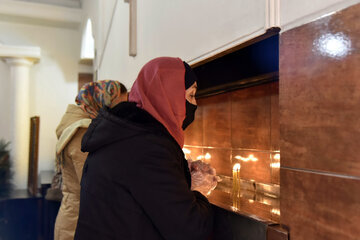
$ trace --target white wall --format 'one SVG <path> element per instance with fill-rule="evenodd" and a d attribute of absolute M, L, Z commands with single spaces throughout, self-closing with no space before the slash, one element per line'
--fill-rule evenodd
<path fill-rule="evenodd" d="M 0 39 L 4 44 L 13 45 L 38 46 L 41 48 L 41 57 L 40 62 L 33 66 L 30 71 L 30 116 L 36 115 L 40 116 L 39 168 L 39 171 L 44 170 L 52 170 L 54 166 L 55 149 L 56 139 L 55 130 L 69 103 L 73 103 L 77 92 L 78 70 L 78 64 L 80 53 L 80 31 L 70 29 L 51 27 L 5 22 L 0 22 Z M 0 76 L 1 86 L 6 86 L 6 88 L 1 87 L 0 91 L 1 107 L 1 116 L 5 115 L 6 122 L 1 118 L 0 132 L 8 133 L 9 120 L 7 116 L 9 112 L 6 103 L 11 97 L 6 89 L 9 85 L 8 71 L 6 63 L 0 63 Z"/>
<path fill-rule="evenodd" d="M 106 1 L 106 5 L 102 4 L 95 0 L 91 0 L 92 4 L 84 2 L 85 12 L 93 17 L 94 21 L 101 19 L 97 23 L 94 31 L 97 54 L 97 67 L 99 71 L 98 79 L 103 79 L 107 78 L 119 80 L 130 88 L 140 69 L 148 60 L 160 56 L 176 56 L 188 61 L 195 61 L 205 55 L 217 51 L 217 49 L 239 43 L 265 32 L 265 0 L 229 0 L 225 1 L 209 0 L 186 1 L 182 0 L 165 1 L 161 0 L 137 0 L 137 15 L 138 27 L 137 31 L 138 37 L 138 55 L 134 57 L 128 57 L 129 45 L 129 4 L 123 1 L 117 0 Z M 113 10 L 116 4 L 114 17 L 111 22 Z M 110 32 L 106 31 L 111 26 Z M 106 35 L 109 36 L 106 42 Z"/>
<path fill-rule="evenodd" d="M 0 60 L 0 139 L 3 139 L 7 141 L 10 141 L 11 136 L 10 127 L 9 129 L 11 117 L 9 106 L 11 105 L 9 93 L 10 91 L 10 83 L 9 81 L 10 77 L 10 73 L 8 65 L 4 62 Z"/>
<path fill-rule="evenodd" d="M 312 21 L 322 16 L 345 8 L 360 2 L 359 0 L 301 0 L 303 1 L 295 0 L 282 0 L 281 3 L 281 21 L 282 31 L 285 31 Z"/>
<path fill-rule="evenodd" d="M 94 0 L 83 1 L 85 13 L 92 18 L 94 25 L 95 44 L 97 51 L 97 58 L 95 62 L 95 69 L 98 69 L 98 80 L 107 78 L 121 80 L 129 89 L 143 64 L 152 58 L 159 56 L 177 56 L 192 63 L 207 57 L 231 46 L 241 43 L 265 32 L 266 1 L 260 0 L 229 0 L 225 1 L 211 0 L 199 0 L 195 1 L 175 0 L 170 1 L 156 0 L 137 0 L 138 42 L 138 55 L 134 57 L 128 57 L 129 31 L 129 4 L 121 0 L 110 0 L 106 1 Z M 333 11 L 337 11 L 360 2 L 360 0 L 282 0 L 280 4 L 280 15 L 282 31 L 304 24 Z"/>

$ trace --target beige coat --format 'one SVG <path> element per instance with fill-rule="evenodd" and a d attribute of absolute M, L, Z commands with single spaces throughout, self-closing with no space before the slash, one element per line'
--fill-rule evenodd
<path fill-rule="evenodd" d="M 62 160 L 61 168 L 62 174 L 62 190 L 63 196 L 60 208 L 56 220 L 54 234 L 55 240 L 73 240 L 77 223 L 79 209 L 80 195 L 80 182 L 82 174 L 82 169 L 88 153 L 81 152 L 81 141 L 91 121 L 88 115 L 79 107 L 75 105 L 69 105 L 59 125 L 56 130 L 58 140 L 56 148 L 56 153 L 61 154 Z"/>

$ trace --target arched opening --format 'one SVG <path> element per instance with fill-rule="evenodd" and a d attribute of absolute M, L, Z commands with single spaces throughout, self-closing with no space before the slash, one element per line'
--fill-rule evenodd
<path fill-rule="evenodd" d="M 81 50 L 81 57 L 80 55 L 81 61 L 90 61 L 94 59 L 94 48 L 95 50 L 94 42 L 94 38 L 92 32 L 92 23 L 90 18 L 88 18 L 83 32 Z"/>

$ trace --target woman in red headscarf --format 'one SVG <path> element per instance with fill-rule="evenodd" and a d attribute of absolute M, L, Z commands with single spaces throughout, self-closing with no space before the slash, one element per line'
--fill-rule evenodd
<path fill-rule="evenodd" d="M 82 141 L 82 151 L 90 152 L 84 167 L 81 188 L 80 213 L 75 238 L 79 240 L 104 239 L 148 240 L 167 239 L 195 240 L 208 239 L 212 231 L 213 217 L 211 206 L 206 198 L 199 192 L 191 190 L 191 178 L 182 149 L 184 142 L 184 129 L 193 121 L 196 108 L 195 94 L 196 90 L 196 78 L 190 67 L 179 58 L 161 57 L 148 62 L 141 70 L 129 94 L 129 102 L 120 103 L 112 109 L 101 110 L 97 118 L 93 120 Z"/>

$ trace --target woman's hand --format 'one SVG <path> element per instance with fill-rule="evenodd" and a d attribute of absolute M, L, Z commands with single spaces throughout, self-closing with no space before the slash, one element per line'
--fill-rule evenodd
<path fill-rule="evenodd" d="M 188 165 L 190 170 L 191 176 L 191 190 L 195 190 L 200 192 L 204 195 L 209 195 L 212 190 L 216 188 L 217 184 L 217 182 L 221 180 L 220 179 L 216 174 L 216 170 L 207 163 L 202 162 L 201 160 L 196 160 L 198 161 L 188 161 Z"/>

